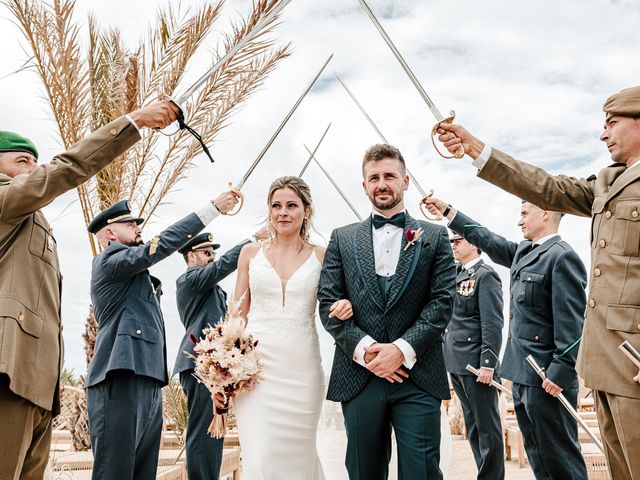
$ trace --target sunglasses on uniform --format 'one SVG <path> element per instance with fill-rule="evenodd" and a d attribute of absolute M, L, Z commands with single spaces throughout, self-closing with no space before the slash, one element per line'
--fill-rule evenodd
<path fill-rule="evenodd" d="M 206 256 L 210 258 L 215 257 L 215 255 L 216 255 L 214 250 L 208 249 L 210 250 L 199 250 L 197 251 L 206 255 Z"/>

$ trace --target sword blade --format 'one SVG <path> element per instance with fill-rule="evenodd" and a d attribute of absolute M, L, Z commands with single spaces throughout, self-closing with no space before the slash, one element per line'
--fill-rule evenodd
<path fill-rule="evenodd" d="M 335 75 L 339 82 L 364 116 L 383 142 L 384 144 L 390 144 L 386 138 L 382 133 L 352 92 L 337 73 Z M 418 181 L 408 168 L 406 170 L 408 175 L 413 183 L 416 187 L 422 197 L 425 197 L 427 194 Z"/>
<path fill-rule="evenodd" d="M 238 189 L 241 189 L 269 149 L 284 127 L 303 100 L 312 88 L 334 55 L 332 53 L 323 64 L 320 69 L 297 100 L 259 154 L 240 181 L 237 186 Z"/>
<path fill-rule="evenodd" d="M 401 65 L 403 69 L 435 117 L 438 122 L 440 122 L 446 118 L 444 117 L 431 99 L 405 60 L 368 5 L 365 0 L 358 0 L 367 15 L 374 24 L 381 35 Z"/>
<path fill-rule="evenodd" d="M 261 20 L 256 24 L 254 28 L 250 31 L 234 46 L 207 71 L 197 80 L 181 95 L 174 101 L 179 107 L 188 99 L 215 73 L 219 70 L 244 47 L 260 33 L 292 0 L 282 0 L 282 2 L 278 5 Z"/>
<path fill-rule="evenodd" d="M 623 351 L 632 362 L 640 369 L 640 354 L 629 342 L 625 340 L 622 344 L 620 344 L 618 348 Z"/>
<path fill-rule="evenodd" d="M 557 397 L 563 406 L 577 422 L 580 426 L 591 438 L 596 446 L 604 453 L 604 449 L 602 443 L 591 430 L 585 422 L 562 393 L 560 393 Z M 537 363 L 533 357 L 530 355 L 525 358 L 529 364 L 543 381 L 547 378 L 544 370 Z"/>
<path fill-rule="evenodd" d="M 304 147 L 311 156 L 317 165 L 331 183 L 336 190 L 358 219 L 360 221 L 364 220 L 347 197 L 328 172 L 319 161 L 307 146 L 307 145 L 303 143 Z"/>
<path fill-rule="evenodd" d="M 491 386 L 511 396 L 512 396 L 512 391 L 507 388 L 494 380 L 491 380 Z M 477 377 L 479 374 L 479 370 L 468 364 L 465 368 L 472 373 Z"/>
<path fill-rule="evenodd" d="M 319 141 L 303 166 L 303 167 L 298 175 L 301 178 L 305 172 L 309 164 L 320 146 L 324 139 L 328 131 L 331 126 L 331 123 L 329 123 L 322 135 Z"/>

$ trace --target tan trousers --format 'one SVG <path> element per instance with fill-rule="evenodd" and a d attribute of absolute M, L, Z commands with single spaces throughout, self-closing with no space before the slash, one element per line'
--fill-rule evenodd
<path fill-rule="evenodd" d="M 7 375 L 0 375 L 0 422 L 2 433 L 2 445 L 0 449 L 0 480 L 42 480 L 48 461 L 51 441 L 52 423 L 52 414 L 10 391 Z"/>
<path fill-rule="evenodd" d="M 615 395 L 601 391 L 594 391 L 596 400 L 597 414 L 601 434 L 605 449 L 605 453 L 612 480 L 640 480 L 640 398 L 632 398 Z"/>

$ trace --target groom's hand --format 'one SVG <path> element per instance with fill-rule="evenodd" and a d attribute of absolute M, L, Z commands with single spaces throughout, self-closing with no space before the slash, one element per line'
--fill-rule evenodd
<path fill-rule="evenodd" d="M 375 358 L 366 364 L 368 369 L 377 376 L 384 378 L 392 383 L 397 382 L 402 383 L 403 377 L 408 379 L 408 375 L 401 367 L 404 360 L 404 356 L 401 350 L 395 345 L 391 343 L 377 343 L 365 348 L 365 363 L 367 354 L 375 354 Z"/>

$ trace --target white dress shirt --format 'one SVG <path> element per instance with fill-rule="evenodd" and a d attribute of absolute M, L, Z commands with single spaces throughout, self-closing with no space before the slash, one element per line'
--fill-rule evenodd
<path fill-rule="evenodd" d="M 391 276 L 395 274 L 401 251 L 403 229 L 390 224 L 387 224 L 378 229 L 372 226 L 373 248 L 376 274 L 385 277 Z M 401 350 L 405 359 L 403 365 L 411 370 L 416 361 L 416 355 L 414 350 L 408 342 L 401 338 L 399 338 L 392 342 Z M 354 351 L 353 360 L 357 363 L 366 367 L 364 359 L 365 351 L 365 347 L 369 347 L 377 342 L 371 336 L 367 335 L 360 340 Z M 374 211 L 374 215 L 384 216 Z"/>

